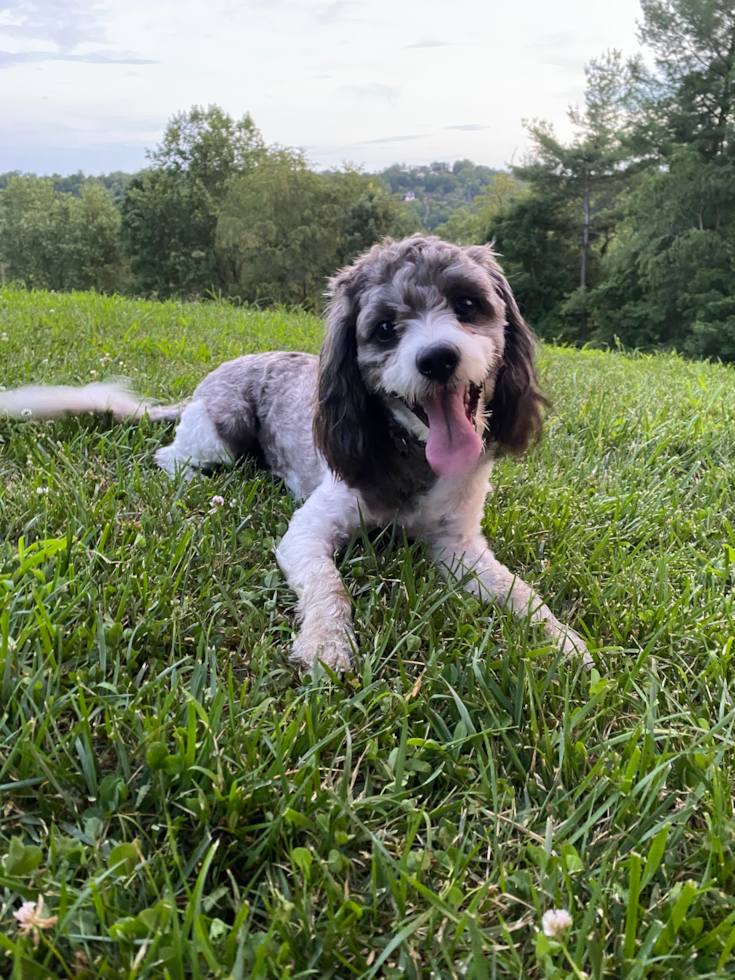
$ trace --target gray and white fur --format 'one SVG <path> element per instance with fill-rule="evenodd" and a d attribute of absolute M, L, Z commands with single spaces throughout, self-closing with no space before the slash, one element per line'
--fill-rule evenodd
<path fill-rule="evenodd" d="M 350 600 L 333 558 L 362 523 L 370 529 L 396 520 L 411 537 L 424 540 L 445 576 L 460 577 L 470 591 L 542 626 L 567 654 L 578 653 L 590 664 L 584 641 L 571 629 L 560 623 L 534 591 L 496 559 L 480 528 L 493 458 L 502 449 L 518 452 L 540 432 L 542 403 L 533 361 L 534 337 L 521 316 L 503 273 L 488 246 L 459 247 L 432 237 L 415 236 L 400 242 L 386 239 L 331 279 L 326 338 L 319 357 L 305 353 L 271 352 L 244 356 L 218 367 L 200 383 L 189 402 L 167 407 L 145 403 L 120 386 L 96 384 L 80 388 L 25 388 L 0 394 L 0 414 L 52 417 L 68 412 L 111 411 L 116 418 L 180 419 L 173 442 L 156 453 L 156 463 L 172 477 L 184 468 L 188 476 L 252 456 L 285 482 L 294 497 L 304 500 L 277 549 L 277 560 L 298 599 L 299 630 L 291 658 L 306 670 L 319 659 L 337 671 L 349 668 L 355 647 Z"/>

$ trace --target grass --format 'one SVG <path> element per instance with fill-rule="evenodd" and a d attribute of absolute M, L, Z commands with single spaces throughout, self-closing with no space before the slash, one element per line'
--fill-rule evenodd
<path fill-rule="evenodd" d="M 293 510 L 282 488 L 265 474 L 243 468 L 188 485 L 172 483 L 152 465 L 153 450 L 172 435 L 168 427 L 112 425 L 104 418 L 0 424 L 0 972 L 14 977 L 239 978 L 622 978 L 626 979 L 735 976 L 735 886 L 733 635 L 735 376 L 728 368 L 657 357 L 547 349 L 540 354 L 544 382 L 555 404 L 543 443 L 524 460 L 506 459 L 497 466 L 484 524 L 499 557 L 547 596 L 554 611 L 587 636 L 597 664 L 589 674 L 561 660 L 541 635 L 443 584 L 423 552 L 394 529 L 352 543 L 339 560 L 353 599 L 361 654 L 354 675 L 297 677 L 288 661 L 294 602 L 274 562 L 273 549 Z M 7 290 L 0 293 L 2 385 L 129 375 L 144 394 L 178 399 L 218 362 L 243 352 L 274 347 L 318 349 L 322 326 L 308 315 L 246 311 L 214 304 L 160 304 Z M 11 913 L 41 894 L 54 925 L 23 937 Z M 538 932 L 543 912 L 555 907 L 569 910 L 574 923 L 561 943 Z"/>

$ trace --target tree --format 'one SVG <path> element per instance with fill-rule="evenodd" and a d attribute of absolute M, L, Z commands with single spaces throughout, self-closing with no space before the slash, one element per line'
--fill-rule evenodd
<path fill-rule="evenodd" d="M 399 200 L 388 193 L 381 181 L 353 170 L 321 175 L 309 169 L 300 152 L 267 147 L 249 115 L 236 122 L 216 105 L 205 110 L 197 107 L 173 117 L 157 150 L 151 155 L 152 167 L 137 176 L 128 187 L 121 206 L 121 240 L 131 260 L 134 290 L 163 297 L 174 295 L 196 296 L 214 291 L 255 301 L 319 306 L 327 275 L 389 233 L 408 233 L 416 228 Z"/>
<path fill-rule="evenodd" d="M 577 329 L 566 330 L 559 312 L 570 293 L 574 291 L 579 270 L 579 216 L 566 196 L 531 192 L 513 201 L 494 216 L 483 237 L 493 242 L 502 266 L 525 316 L 541 336 L 552 339 L 561 335 L 572 341 L 576 339 Z"/>
<path fill-rule="evenodd" d="M 735 97 L 735 8 L 730 0 L 641 0 L 644 19 L 639 31 L 639 40 L 654 52 L 656 72 L 641 71 L 641 87 L 650 122 L 648 132 L 650 148 L 662 156 L 672 153 L 678 145 L 688 145 L 706 159 L 713 159 L 732 148 L 732 120 Z"/>
<path fill-rule="evenodd" d="M 592 312 L 597 324 L 596 338 L 610 342 L 616 337 L 632 346 L 672 346 L 692 354 L 735 359 L 735 86 L 735 8 L 724 0 L 643 0 L 644 21 L 639 36 L 655 54 L 655 71 L 639 71 L 639 113 L 630 140 L 645 168 L 625 196 L 623 218 L 605 266 L 607 279 L 591 297 Z"/>
<path fill-rule="evenodd" d="M 447 220 L 435 227 L 432 233 L 445 240 L 461 245 L 467 245 L 477 243 L 479 237 L 482 233 L 480 229 L 481 225 L 475 212 L 470 206 L 462 206 L 451 212 Z"/>
<path fill-rule="evenodd" d="M 342 180 L 344 199 L 338 220 L 340 244 L 338 253 L 340 264 L 346 264 L 388 235 L 397 238 L 406 237 L 421 230 L 421 226 L 416 216 L 410 213 L 396 196 L 387 193 L 382 181 L 371 176 L 356 175 L 359 180 L 354 180 L 348 172 L 344 174 L 333 174 L 332 179 L 338 183 Z"/>
<path fill-rule="evenodd" d="M 368 247 L 391 233 L 401 232 L 405 216 L 399 202 L 387 194 L 377 182 L 354 171 L 318 174 L 308 168 L 302 156 L 294 151 L 275 150 L 268 153 L 251 173 L 234 177 L 230 180 L 220 213 L 217 230 L 217 248 L 228 250 L 236 267 L 239 294 L 245 299 L 267 303 L 298 304 L 317 309 L 322 303 L 327 277 Z"/>
<path fill-rule="evenodd" d="M 667 169 L 651 169 L 643 174 L 625 199 L 624 217 L 605 268 L 608 277 L 591 296 L 591 310 L 597 324 L 596 338 L 612 343 L 616 338 L 631 347 L 673 347 L 691 354 L 735 359 L 735 171 L 724 162 L 704 164 L 692 149 L 683 147 L 672 154 Z"/>
<path fill-rule="evenodd" d="M 120 171 L 94 176 L 85 175 L 81 170 L 74 174 L 66 176 L 55 174 L 51 178 L 55 190 L 70 193 L 76 197 L 81 197 L 85 186 L 95 185 L 105 188 L 114 202 L 117 203 L 122 197 L 126 185 L 130 179 L 130 175 Z M 2 179 L 0 176 L 0 187 Z"/>
<path fill-rule="evenodd" d="M 248 114 L 236 121 L 215 104 L 205 109 L 196 106 L 187 112 L 178 113 L 170 120 L 158 149 L 151 154 L 152 167 L 137 176 L 128 187 L 121 205 L 121 238 L 125 252 L 130 257 L 134 291 L 165 297 L 174 295 L 197 296 L 212 290 L 230 294 L 236 286 L 237 274 L 227 250 L 217 247 L 216 236 L 218 217 L 229 179 L 253 172 L 266 153 L 262 137 Z"/>
<path fill-rule="evenodd" d="M 218 210 L 215 202 L 200 181 L 161 169 L 153 169 L 142 172 L 131 181 L 122 200 L 120 238 L 124 251 L 130 258 L 132 277 L 129 288 L 135 293 L 165 298 L 175 295 L 193 299 L 213 288 L 222 288 L 227 278 L 219 266 L 215 246 L 215 237 Z"/>
<path fill-rule="evenodd" d="M 162 170 L 170 174 L 184 174 L 193 180 L 201 182 L 206 191 L 216 197 L 223 195 L 228 179 L 235 173 L 242 174 L 251 171 L 267 150 L 262 137 L 250 115 L 246 114 L 239 120 L 235 120 L 216 105 L 210 105 L 206 110 L 196 105 L 187 112 L 176 113 L 169 122 L 160 145 L 151 155 L 153 170 Z"/>
<path fill-rule="evenodd" d="M 487 186 L 498 172 L 485 166 L 477 165 L 468 160 L 460 160 L 451 165 L 439 161 L 423 166 L 403 167 L 397 164 L 379 174 L 385 184 L 389 186 L 393 194 L 399 194 L 406 202 L 407 209 L 424 229 L 433 233 L 450 220 L 455 211 L 462 209 L 463 215 L 474 212 L 473 201 Z"/>
<path fill-rule="evenodd" d="M 523 165 L 513 168 L 514 177 L 528 184 L 532 198 L 517 199 L 490 220 L 486 235 L 496 238 L 499 251 L 511 261 L 507 272 L 518 275 L 515 285 L 527 313 L 541 331 L 549 335 L 560 334 L 584 342 L 588 336 L 587 290 L 599 280 L 599 263 L 606 250 L 615 225 L 617 201 L 622 187 L 627 149 L 625 138 L 628 118 L 627 105 L 635 64 L 625 63 L 619 51 L 608 51 L 602 58 L 594 60 L 586 67 L 585 108 L 568 111 L 577 133 L 568 145 L 557 138 L 551 125 L 541 120 L 526 124 L 534 149 Z"/>
<path fill-rule="evenodd" d="M 528 193 L 523 184 L 507 173 L 500 172 L 495 174 L 481 192 L 475 196 L 469 206 L 461 206 L 452 212 L 448 220 L 434 229 L 434 233 L 448 241 L 463 245 L 484 243 L 492 239 L 491 226 L 506 210 L 513 200 Z"/>
<path fill-rule="evenodd" d="M 489 228 L 494 219 L 505 212 L 512 202 L 528 195 L 527 186 L 509 174 L 501 171 L 495 175 L 480 194 L 474 198 L 473 204 L 477 214 L 479 224 L 483 234 L 485 229 Z"/>
<path fill-rule="evenodd" d="M 102 187 L 94 185 L 84 186 L 80 197 L 55 191 L 52 179 L 14 176 L 0 195 L 0 262 L 6 265 L 6 277 L 24 280 L 29 288 L 46 288 L 58 290 L 91 289 L 109 292 L 119 288 L 126 274 L 118 243 L 119 215 L 108 194 Z"/>

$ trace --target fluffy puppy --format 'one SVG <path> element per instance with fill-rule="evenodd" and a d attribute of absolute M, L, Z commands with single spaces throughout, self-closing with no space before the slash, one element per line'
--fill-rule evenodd
<path fill-rule="evenodd" d="M 384 240 L 331 280 L 326 339 L 319 357 L 303 353 L 274 352 L 244 356 L 220 366 L 203 380 L 186 406 L 151 407 L 117 386 L 23 389 L 0 396 L 0 413 L 54 415 L 69 411 L 111 410 L 117 417 L 181 418 L 172 444 L 157 452 L 156 463 L 172 477 L 184 467 L 188 476 L 252 456 L 285 481 L 293 496 L 303 500 L 277 550 L 277 560 L 298 599 L 300 631 L 293 645 L 293 660 L 307 670 L 319 659 L 338 671 L 350 666 L 355 645 L 350 601 L 334 562 L 334 556 L 363 522 L 369 529 L 396 520 L 412 538 L 424 539 L 444 574 L 461 578 L 469 590 L 543 626 L 566 653 L 578 653 L 589 661 L 584 642 L 574 631 L 560 623 L 534 591 L 496 559 L 480 529 L 493 457 L 502 449 L 519 452 L 540 432 L 543 400 L 533 365 L 534 338 L 489 247 L 463 248 L 433 238 L 416 236 L 400 242 Z"/>

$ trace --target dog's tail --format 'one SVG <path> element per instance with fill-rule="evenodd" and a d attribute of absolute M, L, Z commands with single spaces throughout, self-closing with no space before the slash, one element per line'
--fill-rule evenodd
<path fill-rule="evenodd" d="M 167 406 L 159 405 L 142 399 L 123 383 L 105 383 L 95 382 L 82 387 L 62 386 L 29 386 L 5 392 L 0 392 L 0 417 L 7 416 L 12 418 L 35 417 L 50 419 L 68 414 L 103 413 L 110 412 L 115 420 L 137 420 L 146 415 L 153 421 L 178 420 L 187 401 Z"/>

